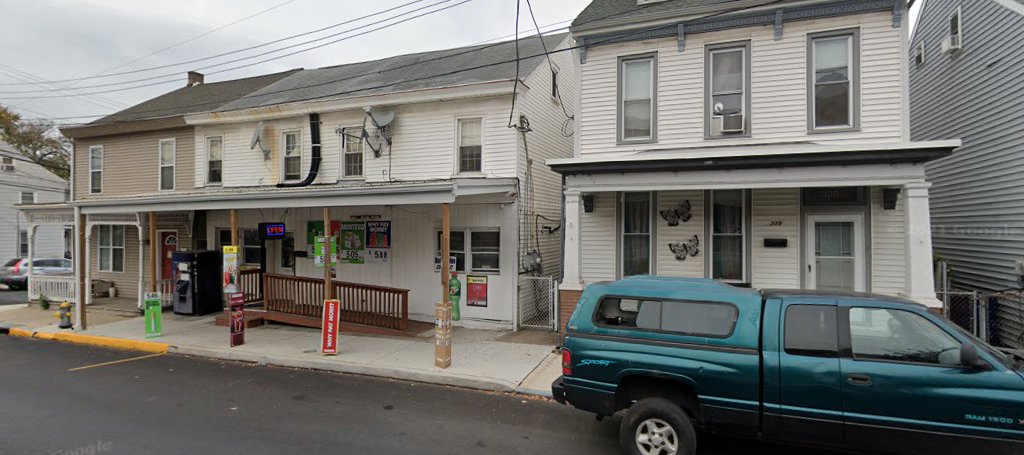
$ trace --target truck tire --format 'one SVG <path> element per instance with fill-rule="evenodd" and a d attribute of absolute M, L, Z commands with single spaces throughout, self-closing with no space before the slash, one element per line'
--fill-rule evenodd
<path fill-rule="evenodd" d="M 643 398 L 629 408 L 620 425 L 619 438 L 624 453 L 631 455 L 696 455 L 696 435 L 692 422 L 685 412 L 676 404 L 664 398 Z"/>

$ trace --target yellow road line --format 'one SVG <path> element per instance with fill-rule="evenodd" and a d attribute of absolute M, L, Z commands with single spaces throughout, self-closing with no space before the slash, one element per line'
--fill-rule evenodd
<path fill-rule="evenodd" d="M 155 353 L 157 354 L 152 354 L 130 358 L 107 362 L 100 363 L 96 364 L 73 368 L 66 371 L 71 372 L 87 369 L 117 364 L 144 359 L 161 356 L 167 353 Z"/>

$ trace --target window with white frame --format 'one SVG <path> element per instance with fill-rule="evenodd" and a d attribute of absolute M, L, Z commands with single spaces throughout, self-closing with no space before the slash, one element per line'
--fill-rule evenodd
<path fill-rule="evenodd" d="M 915 51 L 914 60 L 916 65 L 921 65 L 925 63 L 925 49 L 924 42 L 920 40 L 915 47 Z"/>
<path fill-rule="evenodd" d="M 102 192 L 103 155 L 103 146 L 91 146 L 89 149 L 90 158 L 89 159 L 90 183 L 90 193 L 95 194 Z"/>
<path fill-rule="evenodd" d="M 350 178 L 363 177 L 364 173 L 364 152 L 362 135 L 363 131 L 361 127 L 342 128 L 343 169 L 343 178 Z"/>
<path fill-rule="evenodd" d="M 815 131 L 840 130 L 854 128 L 856 124 L 856 116 L 857 92 L 856 79 L 858 72 L 856 61 L 858 38 L 856 31 L 810 35 L 810 71 L 811 93 L 809 97 L 811 120 L 811 129 Z"/>
<path fill-rule="evenodd" d="M 725 134 L 746 132 L 749 98 L 747 91 L 749 76 L 749 69 L 747 64 L 749 43 L 718 45 L 708 48 L 707 53 L 708 68 L 707 75 L 708 80 L 706 85 L 709 89 L 707 94 L 706 121 L 708 125 L 707 131 L 710 136 L 721 136 Z M 736 128 L 732 125 L 723 125 L 723 118 L 737 119 L 733 116 L 740 116 L 740 127 Z"/>
<path fill-rule="evenodd" d="M 159 164 L 159 190 L 173 190 L 175 187 L 175 175 L 176 147 L 174 139 L 161 139 L 158 144 Z"/>
<path fill-rule="evenodd" d="M 113 272 L 124 272 L 125 240 L 125 226 L 121 225 L 100 225 L 98 228 L 99 239 L 98 246 L 98 265 L 100 271 Z"/>
<path fill-rule="evenodd" d="M 621 276 L 628 276 L 652 273 L 651 261 L 652 237 L 652 202 L 653 198 L 651 192 L 632 192 L 622 194 L 622 223 L 620 227 L 621 243 Z"/>
<path fill-rule="evenodd" d="M 482 118 L 466 118 L 458 120 L 458 172 L 463 173 L 467 173 L 482 172 Z"/>
<path fill-rule="evenodd" d="M 28 234 L 27 230 L 23 229 L 19 231 L 19 239 L 18 256 L 23 258 L 27 258 L 28 256 L 29 243 Z"/>
<path fill-rule="evenodd" d="M 262 251 L 258 230 L 254 229 L 238 229 L 238 237 L 240 241 L 240 263 L 252 265 L 261 263 Z M 218 251 L 222 250 L 223 246 L 231 245 L 231 229 L 217 228 L 217 236 L 215 244 Z"/>
<path fill-rule="evenodd" d="M 450 231 L 449 245 L 450 255 L 456 258 L 456 271 L 462 272 L 499 274 L 500 270 L 500 230 L 496 228 L 474 228 L 470 229 L 454 229 Z M 435 254 L 440 255 L 441 234 L 438 230 L 435 245 Z"/>
<path fill-rule="evenodd" d="M 552 69 L 551 74 L 551 95 L 556 101 L 559 100 L 558 70 Z"/>
<path fill-rule="evenodd" d="M 625 58 L 620 60 L 619 79 L 619 96 L 620 100 L 619 113 L 619 141 L 646 141 L 655 139 L 655 62 L 653 54 L 645 56 Z"/>
<path fill-rule="evenodd" d="M 950 14 L 949 25 L 949 39 L 951 48 L 958 49 L 962 47 L 963 41 L 961 9 L 962 8 L 958 7 Z"/>
<path fill-rule="evenodd" d="M 711 238 L 710 246 L 711 254 L 711 278 L 737 282 L 744 282 L 746 278 L 745 252 L 746 248 L 745 232 L 746 222 L 746 199 L 744 190 L 714 190 L 710 192 L 711 220 L 710 232 Z"/>
<path fill-rule="evenodd" d="M 207 184 L 222 184 L 223 174 L 223 138 L 219 136 L 207 138 Z"/>
<path fill-rule="evenodd" d="M 302 178 L 301 171 L 301 152 L 300 131 L 289 131 L 282 133 L 283 137 L 282 141 L 283 147 L 282 155 L 283 159 L 283 180 L 288 181 L 300 180 Z"/>
<path fill-rule="evenodd" d="M 34 192 L 20 192 L 20 204 L 35 204 L 35 197 L 36 196 Z"/>

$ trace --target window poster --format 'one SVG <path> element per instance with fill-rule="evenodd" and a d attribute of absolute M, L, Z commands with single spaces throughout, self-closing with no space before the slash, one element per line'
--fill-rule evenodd
<path fill-rule="evenodd" d="M 467 299 L 466 306 L 483 307 L 487 307 L 488 285 L 488 278 L 486 275 L 480 276 L 469 275 L 466 277 L 467 283 Z"/>
<path fill-rule="evenodd" d="M 312 220 L 307 221 L 306 246 L 307 255 L 312 256 L 314 255 L 314 246 L 316 237 L 324 235 L 324 225 L 322 220 Z M 338 220 L 331 220 L 331 231 L 336 234 L 341 231 L 341 222 Z"/>
<path fill-rule="evenodd" d="M 366 248 L 366 223 L 362 221 L 346 221 L 341 223 L 341 235 L 339 248 L 340 262 L 350 264 L 361 264 L 365 263 Z"/>
<path fill-rule="evenodd" d="M 386 263 L 390 261 L 391 245 L 392 240 L 391 221 L 366 221 L 366 256 L 367 262 L 378 263 Z"/>

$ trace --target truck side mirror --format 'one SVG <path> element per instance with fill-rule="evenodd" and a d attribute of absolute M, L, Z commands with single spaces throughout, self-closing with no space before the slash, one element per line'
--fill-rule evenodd
<path fill-rule="evenodd" d="M 978 353 L 976 346 L 970 343 L 965 343 L 961 345 L 960 352 L 960 364 L 963 366 L 978 370 L 987 370 L 988 364 L 981 359 Z"/>

